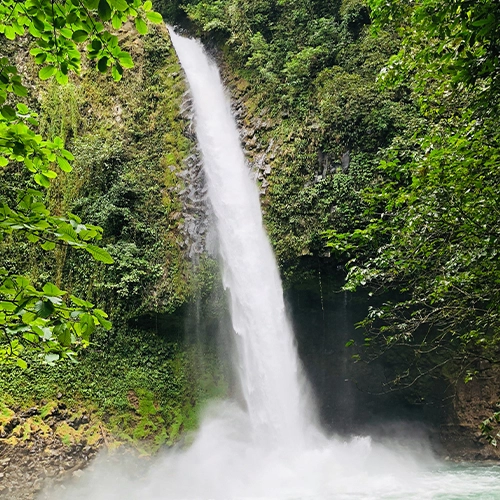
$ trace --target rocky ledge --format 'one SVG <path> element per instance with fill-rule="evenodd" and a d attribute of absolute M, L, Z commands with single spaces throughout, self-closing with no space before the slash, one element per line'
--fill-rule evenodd
<path fill-rule="evenodd" d="M 56 402 L 24 409 L 11 409 L 4 406 L 0 408 L 0 497 L 18 500 L 32 500 L 41 489 L 66 480 L 74 475 L 80 474 L 80 470 L 86 467 L 97 453 L 100 447 L 106 444 L 108 439 L 104 428 L 89 412 L 66 407 L 63 402 Z"/>

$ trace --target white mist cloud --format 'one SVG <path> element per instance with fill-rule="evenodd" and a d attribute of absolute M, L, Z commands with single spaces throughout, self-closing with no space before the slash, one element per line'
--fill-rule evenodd
<path fill-rule="evenodd" d="M 291 442 L 285 447 L 263 442 L 254 435 L 247 415 L 235 405 L 227 402 L 215 405 L 208 411 L 201 428 L 190 448 L 169 450 L 150 460 L 128 457 L 111 458 L 103 453 L 80 477 L 42 493 L 38 499 L 65 500 L 317 500 L 419 499 L 500 498 L 500 471 L 491 467 L 470 469 L 443 465 L 434 458 L 428 447 L 420 441 L 407 440 L 378 443 L 368 437 L 355 437 L 351 439 L 327 438 L 318 432 L 310 431 L 306 445 Z"/>

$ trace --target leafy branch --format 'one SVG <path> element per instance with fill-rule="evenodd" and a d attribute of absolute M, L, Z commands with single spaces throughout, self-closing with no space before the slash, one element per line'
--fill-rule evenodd
<path fill-rule="evenodd" d="M 30 243 L 39 245 L 44 251 L 51 251 L 60 245 L 86 251 L 95 259 L 106 264 L 112 264 L 113 260 L 107 251 L 96 244 L 102 237 L 102 228 L 84 223 L 76 214 L 57 216 L 52 214 L 44 202 L 44 192 L 61 171 L 65 173 L 72 171 L 73 154 L 65 149 L 63 140 L 58 137 L 48 141 L 39 135 L 37 116 L 26 104 L 14 100 L 27 97 L 28 92 L 16 67 L 4 56 L 0 61 L 0 168 L 8 169 L 22 164 L 40 189 L 29 188 L 13 190 L 6 185 L 0 195 L 0 242 L 8 238 L 26 238 Z M 29 51 L 37 64 L 42 65 L 38 75 L 42 81 L 54 77 L 59 84 L 67 84 L 70 72 L 79 73 L 81 69 L 81 43 L 87 42 L 87 58 L 97 61 L 97 69 L 104 74 L 110 66 L 114 80 L 121 80 L 124 68 L 134 67 L 131 55 L 120 48 L 117 37 L 106 28 L 110 21 L 115 31 L 130 19 L 134 19 L 137 30 L 142 34 L 148 32 L 145 19 L 157 23 L 162 22 L 162 16 L 153 11 L 151 1 L 130 0 L 6 0 L 0 4 L 0 32 L 9 41 L 29 34 L 36 45 Z M 27 366 L 24 356 L 27 350 L 35 349 L 48 364 L 63 358 L 75 359 L 76 348 L 89 346 L 90 336 L 96 327 L 111 328 L 106 313 L 87 301 L 72 295 L 49 282 L 38 291 L 26 276 L 12 273 L 1 264 L 0 269 L 0 363 L 14 361 L 22 368 Z"/>

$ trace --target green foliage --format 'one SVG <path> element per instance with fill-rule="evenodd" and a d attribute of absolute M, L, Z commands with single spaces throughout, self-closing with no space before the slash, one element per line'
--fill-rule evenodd
<path fill-rule="evenodd" d="M 42 100 L 39 118 L 41 132 L 42 131 L 48 138 L 61 137 L 66 144 L 69 138 L 77 136 L 82 119 L 79 109 L 82 103 L 82 96 L 79 86 L 72 82 L 62 86 L 56 83 L 53 79 L 48 86 L 47 92 Z"/>
<path fill-rule="evenodd" d="M 23 357 L 23 350 L 28 347 L 37 348 L 47 363 L 51 364 L 62 357 L 73 358 L 75 354 L 73 349 L 79 345 L 88 346 L 90 336 L 98 324 L 109 330 L 111 325 L 105 312 L 99 309 L 95 309 L 92 303 L 82 300 L 61 290 L 53 283 L 46 283 L 41 291 L 36 290 L 25 276 L 13 275 L 4 271 L 0 273 L 2 301 L 0 305 L 0 317 L 3 335 L 0 353 L 0 359 L 9 361 L 15 359 L 19 367 L 26 368 L 27 364 Z"/>
<path fill-rule="evenodd" d="M 370 330 L 365 341 L 379 353 L 398 345 L 413 351 L 405 381 L 410 384 L 430 372 L 450 373 L 450 378 L 467 377 L 479 370 L 480 360 L 497 363 L 500 326 L 500 270 L 498 254 L 500 232 L 497 196 L 500 173 L 500 135 L 492 111 L 498 109 L 497 62 L 491 60 L 490 52 L 497 41 L 497 27 L 489 24 L 496 16 L 497 6 L 490 3 L 424 1 L 408 5 L 372 1 L 378 24 L 390 23 L 403 33 L 403 50 L 390 60 L 382 79 L 385 85 L 397 86 L 401 81 L 408 82 L 421 103 L 422 116 L 409 127 L 407 134 L 396 139 L 384 155 L 377 184 L 362 194 L 367 207 L 364 224 L 351 234 L 334 231 L 329 232 L 329 246 L 354 258 L 349 264 L 348 289 L 366 286 L 385 295 L 382 304 L 373 308 L 363 324 Z M 403 380 L 400 376 L 393 381 L 395 386 Z"/>
<path fill-rule="evenodd" d="M 149 26 L 148 34 L 139 40 L 134 32 L 123 30 L 117 34 L 119 45 L 134 61 L 136 72 L 125 72 L 118 84 L 83 63 L 83 76 L 61 87 L 54 78 L 45 84 L 38 82 L 37 91 L 39 116 L 25 116 L 38 122 L 28 123 L 37 138 L 50 138 L 40 146 L 52 154 L 46 144 L 63 144 L 72 170 L 51 179 L 48 188 L 38 188 L 30 173 L 11 160 L 1 172 L 0 200 L 25 217 L 21 222 L 37 232 L 28 238 L 28 227 L 13 230 L 0 243 L 2 261 L 15 287 L 21 279 L 25 311 L 10 310 L 11 322 L 36 332 L 36 337 L 15 333 L 27 346 L 18 362 L 25 369 L 21 374 L 16 366 L 0 366 L 0 400 L 14 407 L 45 403 L 43 413 L 63 401 L 73 414 L 83 407 L 90 410 L 114 437 L 150 451 L 178 440 L 183 431 L 195 428 L 202 403 L 209 397 L 228 392 L 215 355 L 210 351 L 203 357 L 205 372 L 192 348 L 174 341 L 184 334 L 183 326 L 169 324 L 164 334 L 156 328 L 138 329 L 132 325 L 158 323 L 156 313 L 173 312 L 196 292 L 205 293 L 212 287 L 217 265 L 210 259 L 203 260 L 196 276 L 182 249 L 180 191 L 185 187 L 176 174 L 184 168 L 183 159 L 192 153 L 192 143 L 184 135 L 186 122 L 178 116 L 185 89 L 177 61 L 164 27 Z M 47 169 L 55 173 L 68 166 L 56 160 L 64 150 L 54 149 L 55 160 Z M 77 364 L 62 360 L 52 365 L 57 357 L 73 359 L 75 347 L 89 346 L 79 354 Z M 65 444 L 74 442 L 74 431 L 69 427 L 59 431 Z M 38 227 L 35 215 L 41 210 L 50 227 Z M 97 302 L 111 314 L 113 330 L 104 312 L 92 306 Z M 4 347 L 15 354 L 19 344 L 14 342 Z M 115 261 L 105 267 L 92 257 Z M 19 114 L 27 113 L 28 106 L 20 103 Z M 149 10 L 146 19 L 154 21 L 156 16 Z M 201 384 L 192 374 L 201 373 Z M 171 322 L 183 323 L 177 316 Z M 69 249 L 80 248 L 85 251 L 74 252 Z M 103 254 L 96 241 L 106 250 Z M 29 240 L 40 237 L 36 244 Z"/>
<path fill-rule="evenodd" d="M 375 79 L 382 66 L 398 47 L 398 39 L 393 31 L 382 32 L 375 38 L 369 29 L 370 21 L 365 1 L 330 2 L 305 0 L 299 2 L 265 1 L 238 2 L 230 0 L 212 1 L 193 1 L 182 4 L 189 17 L 201 31 L 224 44 L 224 50 L 233 70 L 247 81 L 245 100 L 250 114 L 263 116 L 273 124 L 255 134 L 257 145 L 274 144 L 270 162 L 271 173 L 266 175 L 267 191 L 263 200 L 265 220 L 281 266 L 286 269 L 294 266 L 301 255 L 325 255 L 322 232 L 334 226 L 341 231 L 351 231 L 359 227 L 365 205 L 358 192 L 373 180 L 377 152 L 405 129 L 416 112 L 407 91 L 403 86 L 381 92 Z M 342 171 L 341 160 L 347 152 L 352 163 Z M 250 120 L 245 126 L 252 128 Z"/>
<path fill-rule="evenodd" d="M 428 136 L 422 146 L 428 152 L 412 164 L 402 164 L 397 160 L 383 164 L 386 181 L 373 196 L 372 217 L 382 213 L 365 228 L 348 240 L 358 249 L 358 265 L 350 266 L 349 287 L 369 284 L 376 289 L 408 290 L 411 294 L 408 300 L 387 304 L 381 309 L 374 310 L 370 322 L 383 320 L 388 323 L 381 328 L 386 343 L 408 340 L 423 328 L 436 328 L 440 333 L 442 341 L 450 336 L 458 338 L 462 347 L 474 352 L 477 348 L 490 349 L 498 343 L 498 309 L 500 302 L 498 283 L 500 275 L 497 252 L 499 242 L 498 209 L 495 195 L 499 176 L 498 147 L 492 147 L 500 138 L 493 124 L 485 124 L 477 131 L 477 123 L 450 125 L 438 135 Z M 344 235 L 329 244 L 334 245 L 346 239 Z M 383 249 L 373 256 L 371 252 L 374 247 Z M 362 261 L 363 249 L 368 260 Z"/>
<path fill-rule="evenodd" d="M 485 436 L 489 443 L 496 447 L 498 444 L 498 440 L 500 437 L 500 411 L 497 411 L 492 415 L 488 418 L 484 420 L 481 424 L 480 428 L 483 436 Z"/>
<path fill-rule="evenodd" d="M 96 61 L 96 66 L 99 71 L 105 73 L 110 67 L 114 80 L 121 80 L 124 68 L 134 67 L 129 53 L 120 49 L 118 37 L 109 31 L 109 21 L 115 31 L 130 18 L 135 18 L 136 26 L 140 34 L 148 33 L 144 18 L 156 23 L 162 23 L 161 15 L 151 11 L 152 3 L 139 0 L 93 0 L 56 2 L 47 0 L 27 0 L 23 1 L 7 0 L 2 2 L 0 9 L 0 31 L 7 39 L 12 40 L 29 33 L 35 40 L 36 46 L 29 52 L 42 67 L 39 72 L 39 79 L 45 80 L 55 76 L 58 83 L 67 84 L 71 72 L 79 73 L 81 69 L 81 52 L 79 44 L 86 42 L 87 57 Z"/>
<path fill-rule="evenodd" d="M 113 28 L 118 29 L 123 21 L 133 16 L 140 20 L 143 13 L 150 21 L 161 22 L 161 16 L 151 12 L 151 2 L 115 0 L 110 1 L 62 2 L 31 0 L 20 2 L 8 0 L 0 5 L 0 31 L 9 41 L 29 34 L 36 42 L 30 53 L 41 66 L 38 75 L 42 81 L 55 76 L 58 83 L 67 84 L 69 72 L 79 73 L 81 68 L 81 52 L 78 44 L 88 40 L 88 58 L 97 60 L 98 71 L 105 72 L 110 65 L 115 81 L 120 79 L 124 68 L 133 66 L 130 54 L 121 50 L 117 37 L 108 31 L 105 23 L 113 17 Z M 46 361 L 50 363 L 61 357 L 74 355 L 72 348 L 79 344 L 88 345 L 89 336 L 97 324 L 110 329 L 105 312 L 93 308 L 93 304 L 70 295 L 48 282 L 41 291 L 32 286 L 29 279 L 4 266 L 0 270 L 0 363 L 16 359 L 19 366 L 26 367 L 26 361 L 21 358 L 23 349 L 30 347 L 41 349 Z M 55 134 L 51 140 L 44 140 L 37 130 L 37 116 L 24 102 L 14 103 L 17 98 L 25 98 L 29 93 L 15 67 L 4 56 L 0 62 L 0 165 L 8 171 L 24 164 L 34 183 L 46 189 L 57 176 L 57 168 L 68 174 L 72 169 L 73 154 L 64 148 L 64 141 Z M 27 187 L 4 182 L 0 202 L 0 241 L 7 240 L 16 242 L 23 238 L 47 251 L 52 251 L 60 244 L 85 250 L 95 259 L 110 265 L 113 261 L 108 252 L 94 244 L 102 235 L 102 229 L 94 225 L 83 224 L 80 218 L 70 213 L 65 217 L 53 215 L 44 202 L 44 194 L 31 186 Z"/>
<path fill-rule="evenodd" d="M 183 337 L 183 332 L 176 331 L 172 324 L 166 332 L 149 329 L 125 327 L 117 328 L 105 334 L 95 333 L 96 343 L 81 353 L 77 364 L 62 361 L 50 367 L 33 357 L 28 368 L 21 373 L 13 366 L 0 366 L 0 426 L 5 406 L 29 408 L 35 405 L 41 406 L 42 419 L 62 402 L 75 416 L 81 408 L 92 414 L 92 421 L 98 420 L 114 440 L 132 445 L 147 453 L 155 452 L 161 445 L 171 445 L 179 440 L 183 431 L 194 429 L 198 423 L 201 410 L 208 398 L 226 395 L 227 383 L 220 369 L 220 364 L 212 348 L 208 346 L 203 353 L 202 364 L 194 347 L 174 341 L 175 336 Z M 200 374 L 199 379 L 192 374 Z"/>
<path fill-rule="evenodd" d="M 185 88 L 183 81 L 178 75 L 180 69 L 164 30 L 153 29 L 144 39 L 144 57 L 140 59 L 141 73 L 127 75 L 119 96 L 115 95 L 114 86 L 101 81 L 95 82 L 87 80 L 78 89 L 81 99 L 80 115 L 86 110 L 77 136 L 71 140 L 75 157 L 75 171 L 66 182 L 51 193 L 51 198 L 62 206 L 103 227 L 106 248 L 116 262 L 112 267 L 98 268 L 88 259 L 73 255 L 64 262 L 65 272 L 72 275 L 72 284 L 105 304 L 112 317 L 120 321 L 151 312 L 172 312 L 193 294 L 195 286 L 191 265 L 186 261 L 181 245 L 184 239 L 180 232 L 182 206 L 178 194 L 184 187 L 175 173 L 183 169 L 183 161 L 192 151 L 192 144 L 184 135 L 185 122 L 178 115 Z M 86 289 L 90 279 L 93 283 L 92 291 Z M 63 114 L 66 108 L 62 105 L 57 109 Z M 46 98 L 48 103 L 53 100 L 50 93 Z"/>
<path fill-rule="evenodd" d="M 307 85 L 319 70 L 333 62 L 338 49 L 338 42 L 342 28 L 338 20 L 338 8 L 334 5 L 328 7 L 323 3 L 304 1 L 294 3 L 256 0 L 243 3 L 231 0 L 217 0 L 213 1 L 188 2 L 184 7 L 188 15 L 203 31 L 213 33 L 226 39 L 237 64 L 250 70 L 246 73 L 257 84 L 268 90 L 273 89 L 272 100 L 281 97 L 283 106 L 289 104 L 289 99 L 293 98 L 307 89 Z"/>
<path fill-rule="evenodd" d="M 342 145 L 346 148 L 376 153 L 379 148 L 385 147 L 394 136 L 405 128 L 405 123 L 408 119 L 408 106 L 403 102 L 398 102 L 398 98 L 395 92 L 381 92 L 374 80 L 373 75 L 366 77 L 358 73 L 349 72 L 339 67 L 333 67 L 322 71 L 316 80 L 318 111 L 318 117 L 324 130 L 324 142 L 329 145 L 328 152 L 335 152 L 335 146 Z"/>
<path fill-rule="evenodd" d="M 500 7 L 497 2 L 490 0 L 478 2 L 467 0 L 421 0 L 408 4 L 392 1 L 370 0 L 369 2 L 378 25 L 393 24 L 399 29 L 403 36 L 402 50 L 389 61 L 386 72 L 391 80 L 403 79 L 413 72 L 416 88 L 423 93 L 427 85 L 436 85 L 437 74 L 437 91 L 441 95 L 453 88 L 460 92 L 465 88 L 472 89 L 475 99 L 486 105 L 490 98 L 498 100 L 500 63 L 498 56 L 498 42 L 500 35 Z"/>
<path fill-rule="evenodd" d="M 282 148 L 282 154 L 275 164 L 270 176 L 269 197 L 271 201 L 266 207 L 266 218 L 268 222 L 268 228 L 280 260 L 288 265 L 294 262 L 297 255 L 323 254 L 323 243 L 320 234 L 332 225 L 346 231 L 356 226 L 358 218 L 364 209 L 364 203 L 359 196 L 359 191 L 372 177 L 374 169 L 373 160 L 369 154 L 360 153 L 352 158 L 348 174 L 341 171 L 341 165 L 333 160 L 329 170 L 325 176 L 322 172 L 324 167 L 319 164 L 317 150 L 304 137 L 303 141 L 296 140 Z M 304 149 L 309 150 L 305 155 Z"/>
<path fill-rule="evenodd" d="M 88 343 L 89 336 L 101 318 L 108 329 L 108 323 L 102 311 L 92 309 L 93 305 L 75 298 L 70 299 L 69 295 L 48 282 L 42 291 L 34 289 L 29 279 L 2 266 L 0 273 L 0 362 L 15 360 L 19 366 L 26 367 L 26 361 L 22 359 L 22 351 L 28 347 L 38 347 L 48 363 L 62 356 L 74 356 L 74 346 Z M 58 244 L 86 250 L 98 260 L 108 263 L 113 262 L 109 254 L 91 243 L 101 238 L 102 230 L 96 226 L 83 224 L 80 218 L 72 214 L 62 217 L 52 215 L 43 202 L 43 192 L 30 188 L 21 189 L 4 183 L 4 194 L 1 199 L 0 216 L 0 239 L 5 241 L 11 238 L 17 241 L 21 238 L 38 245 L 45 251 L 53 251 Z M 29 126 L 37 126 L 36 115 L 30 112 L 26 105 L 19 103 L 13 113 L 5 111 L 14 109 L 4 104 L 0 124 L 0 148 L 3 169 L 11 163 L 24 164 L 34 181 L 43 188 L 50 187 L 50 180 L 56 177 L 55 164 L 64 172 L 70 172 L 73 155 L 65 149 L 62 139 L 56 136 L 53 141 L 45 141 Z M 5 101 L 10 93 L 23 94 L 19 89 L 21 85 L 16 69 L 8 65 L 7 59 L 3 58 L 0 62 L 3 77 L 0 81 L 0 100 Z M 55 295 L 49 292 L 49 288 L 56 291 Z"/>

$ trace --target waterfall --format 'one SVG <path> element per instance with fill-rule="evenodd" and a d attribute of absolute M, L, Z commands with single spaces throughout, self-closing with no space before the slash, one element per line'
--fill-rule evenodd
<path fill-rule="evenodd" d="M 242 390 L 246 405 L 244 409 L 231 402 L 216 402 L 206 412 L 190 446 L 167 450 L 145 465 L 144 460 L 115 461 L 102 454 L 83 476 L 72 484 L 56 486 L 39 500 L 184 500 L 318 500 L 433 499 L 500 498 L 500 473 L 480 468 L 461 470 L 441 466 L 419 437 L 376 441 L 369 437 L 329 438 L 316 429 L 306 392 L 292 333 L 285 311 L 282 288 L 275 260 L 263 227 L 257 189 L 250 177 L 241 148 L 237 129 L 216 67 L 207 56 L 198 42 L 180 37 L 171 31 L 171 37 L 187 77 L 194 101 L 197 136 L 202 154 L 210 199 L 216 219 L 224 283 L 229 292 L 233 328 L 237 337 L 237 360 Z"/>
<path fill-rule="evenodd" d="M 293 333 L 286 314 L 280 277 L 275 259 L 263 225 L 258 190 L 250 175 L 241 146 L 238 130 L 217 67 L 206 54 L 198 41 L 182 37 L 170 30 L 171 39 L 185 73 L 194 102 L 195 126 L 207 182 L 209 200 L 214 211 L 219 242 L 224 286 L 229 292 L 232 324 L 237 337 L 237 361 L 241 385 L 253 431 L 262 439 L 270 439 L 282 443 L 301 442 L 305 431 L 305 396 L 301 390 L 302 376 L 294 341 Z"/>

